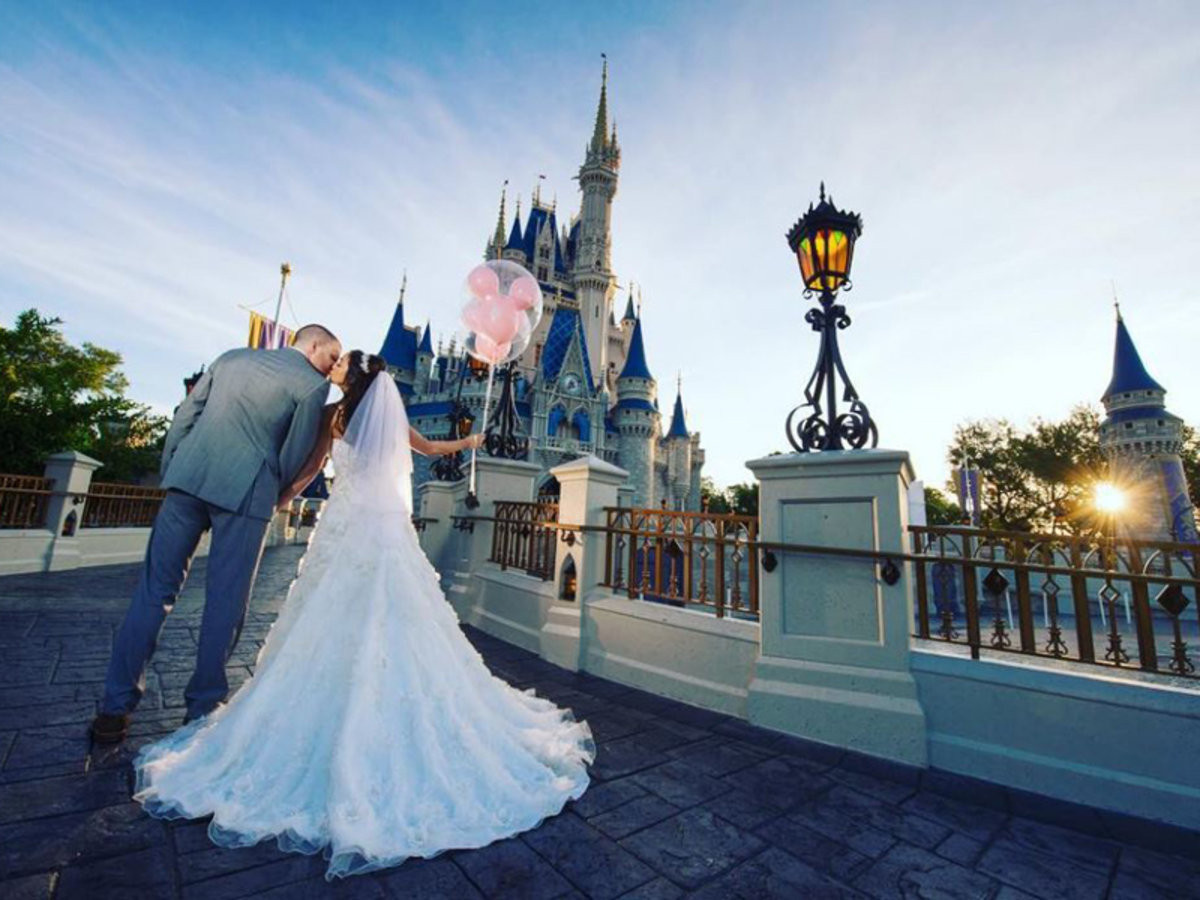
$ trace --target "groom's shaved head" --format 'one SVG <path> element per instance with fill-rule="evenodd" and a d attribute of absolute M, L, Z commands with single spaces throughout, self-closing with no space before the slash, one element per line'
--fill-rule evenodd
<path fill-rule="evenodd" d="M 296 333 L 293 346 L 305 354 L 313 366 L 324 375 L 328 374 L 341 355 L 341 345 L 339 339 L 327 328 L 318 324 L 308 324 L 299 329 Z"/>
<path fill-rule="evenodd" d="M 303 326 L 296 332 L 294 344 L 299 347 L 311 343 L 322 343 L 338 340 L 331 330 L 322 325 L 313 323 Z"/>

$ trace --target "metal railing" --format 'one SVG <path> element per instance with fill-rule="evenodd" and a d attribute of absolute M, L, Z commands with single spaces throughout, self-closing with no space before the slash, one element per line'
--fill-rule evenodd
<path fill-rule="evenodd" d="M 629 596 L 684 607 L 696 605 L 710 609 L 720 618 L 729 614 L 749 618 L 759 617 L 759 573 L 755 561 L 758 524 L 756 516 L 674 511 L 648 508 L 606 507 L 604 585 Z"/>
<path fill-rule="evenodd" d="M 92 482 L 86 495 L 81 528 L 151 527 L 167 491 L 161 489 L 125 484 Z"/>
<path fill-rule="evenodd" d="M 1150 672 L 1166 671 L 1181 677 L 1197 677 L 1185 637 L 1200 633 L 1199 624 L 1183 617 L 1189 606 L 1197 610 L 1197 545 L 1116 538 L 994 531 L 957 527 L 912 527 L 915 592 L 915 637 L 966 645 L 975 659 L 983 649 Z"/>
<path fill-rule="evenodd" d="M 55 480 L 43 477 L 12 475 L 0 475 L 0 529 L 29 529 L 46 527 L 46 518 L 49 501 Z"/>
<path fill-rule="evenodd" d="M 551 580 L 554 576 L 555 552 L 557 533 L 558 504 L 553 502 L 496 501 L 490 560 L 501 565 L 501 569 L 516 568 L 543 580 Z"/>

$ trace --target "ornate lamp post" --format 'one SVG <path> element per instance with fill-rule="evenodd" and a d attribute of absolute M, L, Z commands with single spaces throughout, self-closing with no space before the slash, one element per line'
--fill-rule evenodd
<path fill-rule="evenodd" d="M 857 213 L 838 210 L 825 195 L 825 187 L 822 181 L 819 205 L 810 208 L 787 233 L 788 244 L 798 261 L 804 284 L 804 297 L 818 293 L 819 307 L 809 310 L 804 319 L 821 335 L 821 347 L 815 368 L 805 388 L 806 402 L 798 406 L 789 414 L 786 425 L 789 442 L 799 452 L 861 448 L 867 445 L 876 446 L 878 439 L 876 426 L 850 381 L 841 358 L 836 334 L 852 322 L 843 305 L 836 303 L 838 290 L 851 290 L 850 273 L 855 242 L 863 230 L 861 218 Z M 842 400 L 850 405 L 839 415 L 836 383 L 839 377 L 843 385 Z"/>

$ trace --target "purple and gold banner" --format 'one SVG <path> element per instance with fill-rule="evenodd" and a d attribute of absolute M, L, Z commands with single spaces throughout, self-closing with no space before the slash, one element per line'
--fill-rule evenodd
<path fill-rule="evenodd" d="M 289 346 L 294 342 L 294 335 L 292 331 L 272 320 L 267 318 L 256 312 L 250 312 L 250 327 L 247 347 L 258 349 L 274 349 Z"/>

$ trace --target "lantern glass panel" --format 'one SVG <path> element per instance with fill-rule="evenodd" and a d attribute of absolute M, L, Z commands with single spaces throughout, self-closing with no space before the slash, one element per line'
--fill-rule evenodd
<path fill-rule="evenodd" d="M 829 267 L 831 271 L 843 278 L 847 270 L 849 243 L 845 234 L 840 231 L 833 231 L 830 237 L 830 256 Z"/>
<path fill-rule="evenodd" d="M 802 274 L 803 281 L 807 287 L 814 287 L 815 266 L 814 263 L 812 243 L 808 237 L 803 237 L 800 242 L 798 249 L 798 256 Z"/>

